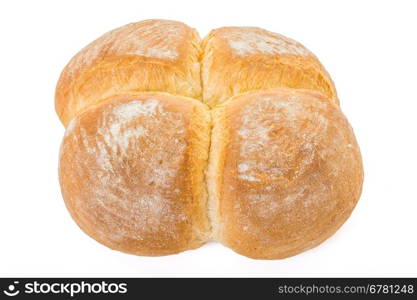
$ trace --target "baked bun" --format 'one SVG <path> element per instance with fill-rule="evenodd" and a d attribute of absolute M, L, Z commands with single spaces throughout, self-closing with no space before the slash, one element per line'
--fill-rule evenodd
<path fill-rule="evenodd" d="M 56 92 L 56 110 L 61 120 L 65 125 L 81 111 L 87 107 L 111 96 L 129 92 L 160 91 L 200 99 L 201 93 L 199 56 L 200 52 L 200 38 L 195 30 L 180 22 L 161 20 L 148 20 L 127 25 L 109 32 L 87 46 L 76 55 L 65 68 L 58 82 Z"/>
<path fill-rule="evenodd" d="M 334 233 L 350 215 L 361 194 L 363 174 L 360 152 L 351 128 L 341 111 L 335 88 L 329 75 L 314 55 L 297 42 L 259 28 L 227 27 L 214 30 L 201 42 L 195 30 L 179 22 L 160 20 L 149 20 L 124 26 L 103 36 L 79 52 L 65 68 L 58 82 L 56 93 L 56 110 L 62 122 L 67 128 L 61 147 L 59 173 L 62 194 L 69 212 L 82 230 L 101 243 L 113 249 L 138 255 L 153 256 L 166 255 L 196 248 L 209 241 L 217 241 L 248 257 L 262 259 L 277 259 L 291 256 L 318 245 Z"/>
<path fill-rule="evenodd" d="M 306 90 L 281 89 L 244 94 L 234 97 L 215 109 L 213 113 L 214 123 L 208 181 L 212 207 L 215 213 L 216 226 L 213 230 L 217 239 L 237 252 L 250 257 L 267 259 L 282 258 L 294 255 L 317 245 L 330 236 L 341 226 L 351 213 L 360 196 L 362 181 L 362 169 L 360 152 L 352 130 L 343 114 L 321 94 Z"/>
<path fill-rule="evenodd" d="M 212 107 L 224 102 L 231 97 L 250 91 L 285 87 L 297 89 L 307 89 L 323 93 L 332 103 L 338 104 L 336 91 L 330 76 L 312 52 L 311 52 L 298 42 L 278 34 L 257 27 L 224 27 L 212 31 L 203 41 L 204 53 L 201 70 L 203 89 L 203 101 Z"/>
<path fill-rule="evenodd" d="M 72 120 L 66 131 L 61 150 L 60 169 L 61 188 L 66 205 L 72 216 L 83 230 L 98 241 L 114 249 L 130 253 L 150 256 L 171 254 L 198 247 L 207 240 L 210 234 L 210 226 L 206 212 L 207 200 L 204 179 L 204 172 L 207 163 L 210 138 L 210 115 L 207 107 L 197 100 L 165 94 L 143 93 L 136 95 L 123 95 L 112 97 L 92 107 Z"/>

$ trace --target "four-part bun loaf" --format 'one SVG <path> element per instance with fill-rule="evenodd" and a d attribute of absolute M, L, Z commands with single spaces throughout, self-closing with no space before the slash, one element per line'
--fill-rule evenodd
<path fill-rule="evenodd" d="M 195 30 L 182 23 L 162 20 L 149 20 L 124 26 L 106 34 L 80 51 L 65 68 L 58 83 L 56 93 L 56 110 L 66 129 L 61 148 L 59 174 L 63 197 L 70 214 L 83 231 L 101 243 L 113 249 L 139 255 L 153 256 L 166 255 L 196 248 L 209 241 L 217 241 L 248 257 L 263 259 L 277 259 L 291 256 L 316 246 L 333 234 L 350 215 L 361 194 L 363 174 L 360 152 L 351 127 L 339 108 L 339 101 L 331 78 L 315 56 L 298 42 L 262 29 L 249 27 L 227 27 L 213 30 L 202 42 Z"/>

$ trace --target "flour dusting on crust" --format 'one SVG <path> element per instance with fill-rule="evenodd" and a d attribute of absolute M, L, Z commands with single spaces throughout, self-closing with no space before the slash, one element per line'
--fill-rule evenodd
<path fill-rule="evenodd" d="M 179 50 L 187 35 L 188 28 L 183 24 L 175 21 L 159 20 L 151 20 L 129 24 L 109 32 L 87 46 L 71 60 L 67 69 L 74 73 L 80 68 L 91 64 L 100 56 L 136 55 L 151 58 L 164 59 L 170 61 L 176 60 L 179 56 Z"/>
<path fill-rule="evenodd" d="M 96 227 L 98 234 L 102 233 L 115 242 L 128 238 L 138 240 L 149 240 L 148 235 L 159 232 L 168 239 L 175 239 L 179 236 L 176 227 L 189 221 L 184 212 L 184 202 L 176 200 L 184 187 L 175 183 L 186 175 L 179 173 L 184 163 L 186 150 L 186 122 L 183 114 L 166 110 L 162 102 L 153 98 L 136 99 L 118 104 L 107 104 L 96 108 L 95 117 L 94 126 L 89 123 L 87 128 L 83 125 L 91 117 L 88 112 L 77 121 L 71 124 L 72 129 L 67 135 L 65 139 L 73 145 L 73 150 L 65 154 L 73 156 L 71 165 L 65 165 L 80 193 L 74 200 L 79 207 L 77 211 L 93 213 L 84 217 Z"/>
<path fill-rule="evenodd" d="M 228 41 L 229 45 L 236 55 L 241 56 L 245 56 L 258 53 L 263 53 L 272 55 L 275 54 L 281 54 L 300 55 L 304 56 L 311 55 L 311 52 L 299 43 L 287 37 L 258 28 L 250 27 L 238 27 L 240 28 L 226 29 L 221 33 L 221 37 Z"/>
<path fill-rule="evenodd" d="M 148 116 L 154 114 L 157 107 L 159 103 L 157 99 L 149 99 L 145 101 L 132 101 L 126 104 L 117 107 L 113 110 L 113 114 L 117 115 L 118 117 L 128 121 L 136 117 L 141 115 Z"/>
<path fill-rule="evenodd" d="M 255 216 L 265 221 L 272 220 L 279 214 L 288 221 L 298 222 L 296 221 L 304 215 L 294 214 L 294 207 L 305 210 L 322 205 L 324 209 L 331 210 L 336 202 L 329 202 L 330 194 L 329 187 L 322 182 L 317 174 L 311 173 L 313 169 L 319 169 L 314 165 L 320 160 L 339 155 L 333 147 L 317 150 L 323 142 L 321 138 L 328 133 L 329 121 L 321 112 L 327 105 L 312 98 L 310 107 L 301 100 L 305 95 L 290 90 L 276 94 L 265 92 L 259 93 L 253 101 L 242 110 L 238 121 L 240 125 L 237 129 L 235 143 L 239 150 L 239 158 L 236 170 L 238 177 L 242 184 L 256 185 L 260 183 L 263 188 L 257 188 L 255 193 L 249 193 L 239 197 L 245 198 Z M 336 134 L 334 142 L 342 146 L 345 142 L 342 134 Z M 248 219 L 241 218 L 242 227 L 248 226 Z M 339 169 L 335 165 L 332 175 L 337 176 Z M 314 182 L 314 189 L 309 189 L 310 182 Z M 290 182 L 299 182 L 294 185 Z M 242 209 L 240 205 L 236 209 Z"/>

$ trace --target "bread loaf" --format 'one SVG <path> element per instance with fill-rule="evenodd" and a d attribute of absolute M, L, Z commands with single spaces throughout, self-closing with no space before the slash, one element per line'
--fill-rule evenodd
<path fill-rule="evenodd" d="M 156 256 L 172 254 L 199 247 L 209 241 L 217 241 L 245 256 L 260 259 L 278 259 L 292 256 L 318 245 L 333 234 L 348 218 L 360 197 L 363 175 L 360 152 L 351 127 L 340 109 L 335 87 L 328 73 L 313 54 L 298 42 L 262 29 L 246 27 L 227 27 L 213 30 L 202 42 L 195 30 L 182 23 L 163 20 L 149 20 L 127 25 L 106 34 L 80 51 L 65 68 L 58 82 L 56 92 L 56 111 L 66 129 L 60 152 L 59 176 L 63 198 L 71 215 L 83 231 L 101 243 L 113 249 L 137 255 Z"/>

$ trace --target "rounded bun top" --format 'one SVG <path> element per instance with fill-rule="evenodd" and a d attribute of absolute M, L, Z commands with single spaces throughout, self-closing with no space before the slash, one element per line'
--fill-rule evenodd
<path fill-rule="evenodd" d="M 254 27 L 224 27 L 212 31 L 203 41 L 203 49 L 204 53 L 202 61 L 203 99 L 209 106 L 214 106 L 225 101 L 229 98 L 245 92 L 282 87 L 301 89 L 307 89 L 323 93 L 333 103 L 338 104 L 335 87 L 329 75 L 314 55 L 300 43 L 279 34 L 273 33 L 263 29 Z"/>
<path fill-rule="evenodd" d="M 201 103 L 193 99 L 158 93 L 143 93 L 117 96 L 93 106 L 72 120 L 67 128 L 61 148 L 60 165 L 60 180 L 63 194 L 67 207 L 82 229 L 93 238 L 110 247 L 127 252 L 144 255 L 163 255 L 175 253 L 198 246 L 209 237 L 210 226 L 205 209 L 206 199 L 203 182 L 203 169 L 208 158 L 209 130 L 210 117 L 207 108 Z"/>
<path fill-rule="evenodd" d="M 126 25 L 107 33 L 84 48 L 70 61 L 63 71 L 56 88 L 56 110 L 65 126 L 74 117 L 89 106 L 112 96 L 130 92 L 141 92 L 158 91 L 195 98 L 199 98 L 201 94 L 199 56 L 200 52 L 199 47 L 200 40 L 196 31 L 181 22 L 162 20 L 149 20 Z"/>
<path fill-rule="evenodd" d="M 293 255 L 316 245 L 334 233 L 347 218 L 355 206 L 361 192 L 363 178 L 361 156 L 354 134 L 347 120 L 338 108 L 330 103 L 322 94 L 307 90 L 282 89 L 246 93 L 232 98 L 225 103 L 215 108 L 213 114 L 215 127 L 212 139 L 212 147 L 219 150 L 211 157 L 215 162 L 224 161 L 220 168 L 213 166 L 209 171 L 212 175 L 212 189 L 218 192 L 216 198 L 221 200 L 218 204 L 218 215 L 227 216 L 217 223 L 216 234 L 221 241 L 238 252 L 250 257 L 261 258 L 282 258 Z M 223 174 L 221 180 L 214 179 L 217 173 Z"/>

